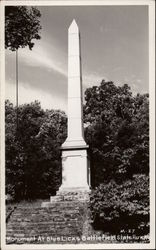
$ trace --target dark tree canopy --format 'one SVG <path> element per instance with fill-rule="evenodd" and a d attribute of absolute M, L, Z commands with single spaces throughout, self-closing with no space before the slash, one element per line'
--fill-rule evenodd
<path fill-rule="evenodd" d="M 88 88 L 85 93 L 85 97 L 86 103 L 84 107 L 84 120 L 87 126 L 85 132 L 86 140 L 92 151 L 92 160 L 94 181 L 94 185 L 97 186 L 101 183 L 109 181 L 112 177 L 121 181 L 132 176 L 134 174 L 140 173 L 144 174 L 149 172 L 149 104 L 148 95 L 146 94 L 133 96 L 128 85 L 117 86 L 112 82 L 106 82 L 103 80 L 100 86 L 93 86 L 92 88 Z"/>
<path fill-rule="evenodd" d="M 84 106 L 84 122 L 86 123 L 85 136 L 87 144 L 89 144 L 91 152 L 91 169 L 92 185 L 93 189 L 91 193 L 90 200 L 91 211 L 94 227 L 100 230 L 114 234 L 127 233 L 127 229 L 133 229 L 133 235 L 144 235 L 149 233 L 149 101 L 148 94 L 141 94 L 133 95 L 128 85 L 117 86 L 112 82 L 107 82 L 103 80 L 99 86 L 94 86 L 86 90 L 85 95 L 86 102 Z"/>
<path fill-rule="evenodd" d="M 38 9 L 34 7 L 18 6 L 6 6 L 5 9 L 5 48 L 9 48 L 10 50 L 14 51 L 20 48 L 23 48 L 27 46 L 28 46 L 30 50 L 34 46 L 33 39 L 39 39 L 41 38 L 39 34 L 40 28 L 41 30 L 40 19 L 41 15 L 39 10 Z"/>
<path fill-rule="evenodd" d="M 5 141 L 6 149 L 6 193 L 13 195 L 14 199 L 19 199 L 43 197 L 48 197 L 59 188 L 61 181 L 61 156 L 60 147 L 66 137 L 66 127 L 67 119 L 65 113 L 59 110 L 42 110 L 39 102 L 38 101 L 28 104 L 20 105 L 18 109 L 19 111 L 19 120 L 18 137 L 16 131 L 16 108 L 8 101 L 6 101 L 5 111 L 6 119 L 6 143 Z"/>

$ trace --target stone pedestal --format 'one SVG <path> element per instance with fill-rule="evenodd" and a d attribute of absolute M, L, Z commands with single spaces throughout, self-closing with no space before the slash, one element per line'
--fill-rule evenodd
<path fill-rule="evenodd" d="M 80 188 L 85 190 L 89 190 L 90 180 L 90 173 L 89 158 L 87 152 L 88 146 L 78 147 L 79 146 L 71 147 L 71 146 L 68 148 L 63 148 L 62 153 L 62 184 L 59 190 L 59 191 L 64 190 L 71 188 L 76 189 L 76 188 Z"/>

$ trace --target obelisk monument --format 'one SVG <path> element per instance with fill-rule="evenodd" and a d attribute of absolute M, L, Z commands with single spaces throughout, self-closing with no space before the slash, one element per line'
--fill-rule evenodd
<path fill-rule="evenodd" d="M 82 83 L 81 60 L 80 37 L 79 29 L 74 19 L 68 30 L 68 129 L 68 135 L 66 141 L 62 145 L 62 184 L 59 190 L 60 191 L 80 189 L 85 190 L 89 190 L 90 180 L 90 173 L 89 160 L 87 152 L 88 147 L 84 139 L 83 115 L 82 92 Z"/>

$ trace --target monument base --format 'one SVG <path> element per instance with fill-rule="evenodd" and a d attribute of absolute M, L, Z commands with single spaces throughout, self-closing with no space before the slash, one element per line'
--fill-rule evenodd
<path fill-rule="evenodd" d="M 64 191 L 68 189 L 74 189 L 88 190 L 89 192 L 90 180 L 90 163 L 87 151 L 88 150 L 88 146 L 87 145 L 73 146 L 69 146 L 65 145 L 67 146 L 62 147 L 62 184 L 59 190 Z"/>
<path fill-rule="evenodd" d="M 71 202 L 72 205 L 72 202 L 89 202 L 89 196 L 90 190 L 82 189 L 83 188 L 76 189 L 68 188 L 68 189 L 60 191 L 61 190 L 57 191 L 56 196 L 51 196 L 49 202 L 42 202 L 41 206 L 44 207 L 49 207 L 54 205 L 52 204 L 67 202 Z"/>
<path fill-rule="evenodd" d="M 70 141 L 66 141 L 61 147 L 62 151 L 62 184 L 56 194 L 56 196 L 51 196 L 50 198 L 50 202 L 46 202 L 42 203 L 42 207 L 46 206 L 47 207 L 51 206 L 51 204 L 59 202 L 69 201 L 78 202 L 78 201 L 87 202 L 89 201 L 90 183 L 90 163 L 88 155 L 88 147 L 85 142 L 80 144 L 76 146 L 74 145 L 70 145 L 73 144 L 68 142 Z"/>

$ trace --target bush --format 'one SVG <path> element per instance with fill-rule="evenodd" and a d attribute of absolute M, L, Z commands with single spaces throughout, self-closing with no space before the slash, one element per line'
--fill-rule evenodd
<path fill-rule="evenodd" d="M 92 190 L 90 197 L 90 205 L 92 218 L 95 229 L 100 229 L 106 232 L 114 233 L 129 232 L 129 230 L 137 235 L 143 235 L 148 234 L 149 230 L 149 177 L 145 175 L 136 175 L 130 180 L 126 181 L 122 184 L 118 184 L 113 180 L 106 185 L 102 184 L 94 190 Z"/>
<path fill-rule="evenodd" d="M 65 113 L 59 110 L 49 110 L 43 111 L 38 101 L 28 104 L 20 105 L 18 108 L 18 128 L 17 125 L 16 109 L 10 101 L 6 101 L 5 112 L 5 121 L 6 119 L 5 128 L 5 138 L 6 180 L 6 194 L 11 195 L 14 200 L 18 201 L 24 199 L 46 198 L 56 193 L 61 183 L 61 154 L 60 147 L 66 137 L 66 130 L 67 119 Z"/>

